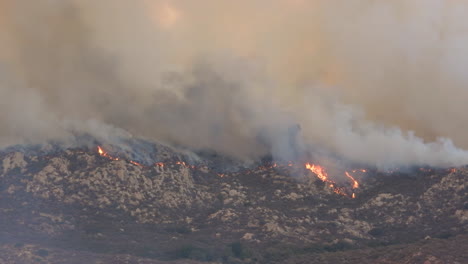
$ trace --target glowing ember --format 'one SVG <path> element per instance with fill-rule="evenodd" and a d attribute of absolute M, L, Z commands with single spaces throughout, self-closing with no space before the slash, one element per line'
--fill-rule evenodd
<path fill-rule="evenodd" d="M 368 171 L 364 169 L 355 169 L 357 170 L 352 170 L 352 173 L 360 172 L 365 173 Z"/>
<path fill-rule="evenodd" d="M 143 167 L 143 165 L 139 163 L 134 161 L 130 161 L 130 163 L 132 163 L 134 165 L 138 166 Z"/>

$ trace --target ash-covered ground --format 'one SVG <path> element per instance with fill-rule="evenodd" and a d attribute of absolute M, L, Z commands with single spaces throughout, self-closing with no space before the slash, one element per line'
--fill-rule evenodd
<path fill-rule="evenodd" d="M 219 156 L 206 156 L 194 162 L 178 152 L 163 147 L 153 156 L 154 164 L 141 164 L 126 157 L 107 153 L 105 149 L 98 150 L 97 148 L 58 150 L 42 153 L 35 151 L 8 151 L 0 155 L 0 263 L 282 263 L 466 263 L 468 248 L 466 229 L 468 225 L 467 177 L 468 168 L 443 169 L 423 168 L 386 173 L 371 169 L 358 175 L 359 188 L 354 189 L 349 182 L 335 182 L 335 186 L 301 165 L 261 163 L 227 168 L 228 161 Z M 343 193 L 337 192 L 337 186 L 343 189 Z"/>

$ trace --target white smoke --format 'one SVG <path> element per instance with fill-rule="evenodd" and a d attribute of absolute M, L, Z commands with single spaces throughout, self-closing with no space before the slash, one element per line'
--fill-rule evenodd
<path fill-rule="evenodd" d="M 468 5 L 466 1 L 414 0 L 377 1 L 365 0 L 340 1 L 336 0 L 253 0 L 227 1 L 205 0 L 105 0 L 101 1 L 81 0 L 0 0 L 0 146 L 37 143 L 53 140 L 74 142 L 76 133 L 87 133 L 109 142 L 115 137 L 135 136 L 164 141 L 198 149 L 212 149 L 231 156 L 250 159 L 270 153 L 282 160 L 303 158 L 323 148 L 347 160 L 381 167 L 415 165 L 455 166 L 468 164 L 468 152 L 456 147 L 468 148 L 466 103 L 468 99 L 466 69 L 468 65 L 467 35 L 468 21 L 465 17 Z"/>

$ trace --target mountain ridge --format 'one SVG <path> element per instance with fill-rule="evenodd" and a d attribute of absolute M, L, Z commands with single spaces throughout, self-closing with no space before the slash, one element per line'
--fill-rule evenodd
<path fill-rule="evenodd" d="M 49 251 L 74 252 L 79 260 L 93 254 L 96 259 L 128 256 L 133 259 L 123 263 L 137 263 L 139 258 L 151 261 L 204 261 L 221 263 L 327 263 L 325 258 L 320 262 L 312 262 L 325 256 L 333 257 L 374 249 L 396 247 L 407 244 L 412 245 L 451 242 L 465 239 L 468 220 L 466 193 L 466 177 L 468 170 L 464 168 L 450 169 L 424 168 L 405 172 L 383 173 L 370 170 L 362 179 L 355 199 L 337 193 L 310 171 L 303 168 L 294 171 L 295 178 L 288 167 L 263 166 L 221 173 L 206 166 L 193 167 L 178 158 L 176 154 L 168 156 L 164 165 L 144 166 L 130 160 L 103 155 L 92 149 L 69 149 L 45 155 L 29 154 L 25 152 L 11 152 L 0 155 L 1 205 L 2 238 L 4 252 L 21 252 L 28 248 L 43 247 Z M 466 255 L 461 254 L 463 245 L 452 248 L 461 255 L 456 259 L 439 259 L 430 263 L 462 263 Z M 58 263 L 52 255 L 40 258 L 48 263 Z M 346 263 L 366 263 L 365 255 L 360 261 Z M 402 263 L 389 258 L 386 263 Z M 14 247 L 18 243 L 32 246 Z M 408 252 L 407 257 L 416 252 Z"/>

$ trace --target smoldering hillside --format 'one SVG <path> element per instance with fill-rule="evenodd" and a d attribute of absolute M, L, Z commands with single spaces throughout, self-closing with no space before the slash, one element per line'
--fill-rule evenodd
<path fill-rule="evenodd" d="M 195 149 L 211 149 L 230 156 L 249 159 L 272 153 L 275 158 L 288 160 L 304 153 L 316 153 L 317 149 L 336 154 L 348 160 L 382 167 L 412 165 L 455 166 L 468 164 L 468 149 L 466 105 L 468 99 L 466 69 L 468 62 L 467 36 L 468 20 L 464 17 L 468 4 L 463 1 L 419 0 L 398 0 L 390 2 L 321 0 L 313 1 L 289 0 L 252 1 L 114 0 L 93 1 L 89 0 L 0 0 L 0 146 L 58 141 L 65 145 L 87 144 L 76 139 L 76 134 L 89 134 L 101 141 L 111 142 L 123 137 L 141 137 L 185 146 Z M 299 123 L 301 127 L 300 134 L 292 143 L 291 131 Z"/>

